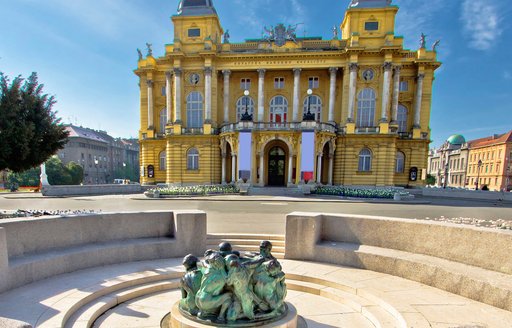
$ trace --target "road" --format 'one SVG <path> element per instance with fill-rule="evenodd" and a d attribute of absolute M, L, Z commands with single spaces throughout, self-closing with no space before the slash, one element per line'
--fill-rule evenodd
<path fill-rule="evenodd" d="M 258 197 L 244 196 L 216 197 L 209 200 L 181 199 L 149 199 L 139 195 L 94 196 L 59 198 L 45 198 L 38 194 L 0 194 L 0 211 L 21 209 L 30 210 L 91 210 L 107 212 L 157 210 L 197 209 L 208 213 L 208 233 L 244 233 L 283 234 L 285 230 L 285 214 L 296 211 L 372 215 L 414 219 L 437 218 L 441 217 L 450 218 L 472 218 L 490 220 L 502 219 L 507 220 L 512 220 L 512 204 L 495 202 L 422 198 L 420 203 L 373 203 L 354 201 L 325 201 L 308 199 L 304 201 L 274 197 Z"/>

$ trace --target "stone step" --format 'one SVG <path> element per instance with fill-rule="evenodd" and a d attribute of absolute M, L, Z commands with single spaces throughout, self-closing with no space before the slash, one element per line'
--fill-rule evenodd
<path fill-rule="evenodd" d="M 299 196 L 303 195 L 302 191 L 296 187 L 287 188 L 285 187 L 251 187 L 249 190 L 248 194 L 250 195 L 254 195 L 277 196 Z"/>
<path fill-rule="evenodd" d="M 213 239 L 218 240 L 224 239 L 231 240 L 235 239 L 246 240 L 253 240 L 258 241 L 260 242 L 264 240 L 275 241 L 285 241 L 285 237 L 284 235 L 262 234 L 219 234 L 211 233 L 207 235 L 207 240 Z"/>
<path fill-rule="evenodd" d="M 239 245 L 254 246 L 259 247 L 261 240 L 257 239 L 252 240 L 244 239 L 224 238 L 221 238 L 217 239 L 207 239 L 207 244 L 210 245 L 214 245 L 218 246 L 220 243 L 224 242 L 228 242 L 233 245 Z M 276 247 L 285 247 L 285 241 L 283 240 L 271 240 L 265 239 L 272 243 L 273 248 Z"/>
<path fill-rule="evenodd" d="M 237 250 L 241 252 L 259 252 L 259 246 L 251 245 L 239 244 L 235 244 L 231 243 L 232 247 L 233 250 Z M 286 248 L 278 246 L 272 248 L 272 254 L 277 253 L 275 254 L 279 253 L 284 254 Z M 218 244 L 213 243 L 211 244 L 208 243 L 207 246 L 208 249 L 218 249 Z"/>

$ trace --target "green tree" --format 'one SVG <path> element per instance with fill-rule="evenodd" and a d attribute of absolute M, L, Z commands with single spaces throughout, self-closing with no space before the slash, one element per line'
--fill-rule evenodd
<path fill-rule="evenodd" d="M 11 184 L 15 183 L 19 185 L 20 186 L 29 186 L 34 187 L 39 186 L 40 182 L 40 169 L 38 166 L 37 168 L 33 168 L 23 172 L 18 173 L 10 172 L 8 174 L 8 183 Z"/>
<path fill-rule="evenodd" d="M 74 185 L 78 185 L 83 182 L 84 171 L 82 167 L 78 164 L 74 162 L 69 162 L 66 168 L 69 173 L 71 177 L 71 184 Z"/>
<path fill-rule="evenodd" d="M 33 73 L 25 80 L 19 76 L 10 83 L 9 79 L 0 71 L 0 170 L 9 169 L 14 172 L 21 172 L 37 166 L 44 162 L 64 146 L 67 141 L 68 133 L 65 128 L 52 110 L 53 106 L 56 102 L 54 97 L 43 93 L 43 85 L 38 83 L 37 74 Z"/>
<path fill-rule="evenodd" d="M 53 156 L 53 157 L 49 159 L 46 163 L 46 172 L 48 176 L 48 182 L 52 185 L 71 185 L 73 180 L 72 176 L 65 165 L 61 161 L 57 156 Z"/>
<path fill-rule="evenodd" d="M 433 175 L 429 174 L 427 174 L 427 176 L 426 181 L 427 185 L 435 185 L 436 183 L 436 179 Z"/>

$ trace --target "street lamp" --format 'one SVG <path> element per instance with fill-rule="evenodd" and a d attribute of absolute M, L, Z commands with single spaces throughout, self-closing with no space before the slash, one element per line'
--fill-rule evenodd
<path fill-rule="evenodd" d="M 97 158 L 95 157 L 94 161 L 97 173 L 96 178 L 96 183 L 99 184 L 99 177 L 98 166 L 99 162 Z"/>
<path fill-rule="evenodd" d="M 477 177 L 476 186 L 475 190 L 478 190 L 479 182 L 480 170 L 483 164 L 481 159 L 480 161 L 479 159 L 477 166 Z"/>
<path fill-rule="evenodd" d="M 248 113 L 248 105 L 249 97 L 248 97 L 250 93 L 249 90 L 245 90 L 244 92 L 245 108 L 245 112 L 241 117 L 241 121 L 252 121 L 253 119 L 253 115 Z"/>
<path fill-rule="evenodd" d="M 315 121 L 315 114 L 313 114 L 310 112 L 311 96 L 313 92 L 312 89 L 308 89 L 307 92 L 308 96 L 308 100 L 307 113 L 304 113 L 303 117 L 303 121 Z"/>
<path fill-rule="evenodd" d="M 126 179 L 126 174 L 127 176 L 126 172 L 126 168 L 127 164 L 124 162 L 122 163 L 123 167 L 123 179 L 127 180 Z"/>
<path fill-rule="evenodd" d="M 448 160 L 445 165 L 444 180 L 443 187 L 445 190 L 447 185 L 448 179 L 448 175 L 449 165 Z"/>

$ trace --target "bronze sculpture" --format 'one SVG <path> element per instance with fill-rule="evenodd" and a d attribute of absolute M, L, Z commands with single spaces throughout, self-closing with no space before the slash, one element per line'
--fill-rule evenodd
<path fill-rule="evenodd" d="M 212 325 L 226 325 L 230 327 L 240 325 L 268 323 L 277 320 L 286 315 L 287 309 L 284 301 L 286 293 L 285 275 L 279 262 L 271 253 L 272 245 L 269 241 L 261 241 L 259 253 L 248 253 L 242 257 L 238 251 L 234 251 L 229 243 L 225 242 L 221 243 L 218 251 L 210 249 L 205 252 L 205 259 L 201 261 L 192 255 L 187 255 L 182 262 L 187 271 L 181 281 L 182 298 L 179 304 L 180 313 L 193 320 Z"/>

